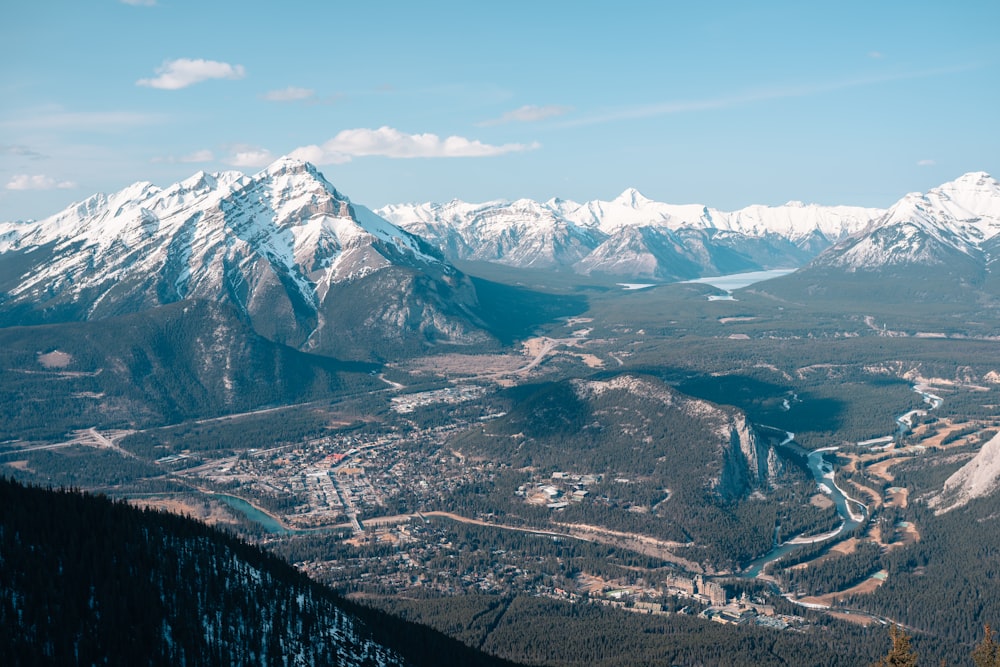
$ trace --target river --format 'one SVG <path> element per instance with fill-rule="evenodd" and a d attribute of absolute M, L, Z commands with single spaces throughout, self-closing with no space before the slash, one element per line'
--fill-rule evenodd
<path fill-rule="evenodd" d="M 214 493 L 210 495 L 244 516 L 249 520 L 260 525 L 267 533 L 286 535 L 301 532 L 285 528 L 279 520 L 243 499 L 238 497 L 220 493 Z"/>
<path fill-rule="evenodd" d="M 846 494 L 836 481 L 836 471 L 832 462 L 826 459 L 825 453 L 836 451 L 840 447 L 830 447 L 809 451 L 794 442 L 794 433 L 787 433 L 786 439 L 782 442 L 781 446 L 805 457 L 809 468 L 820 490 L 832 499 L 842 522 L 838 528 L 828 533 L 807 537 L 798 536 L 775 546 L 769 553 L 750 563 L 740 576 L 747 578 L 757 577 L 768 563 L 775 561 L 804 545 L 827 541 L 854 530 L 858 526 L 868 521 L 869 515 L 867 506 Z M 925 410 L 912 410 L 895 419 L 898 425 L 897 432 L 901 435 L 911 428 L 913 416 L 927 413 Z M 926 386 L 917 384 L 913 388 L 933 410 L 937 408 L 944 402 L 941 398 L 928 392 Z"/>
<path fill-rule="evenodd" d="M 244 499 L 226 494 L 218 493 L 208 494 L 223 503 L 233 510 L 238 512 L 251 521 L 258 524 L 268 533 L 278 535 L 296 535 L 317 534 L 329 532 L 343 531 L 346 525 L 324 526 L 309 528 L 291 529 L 286 527 L 274 516 L 258 508 Z"/>

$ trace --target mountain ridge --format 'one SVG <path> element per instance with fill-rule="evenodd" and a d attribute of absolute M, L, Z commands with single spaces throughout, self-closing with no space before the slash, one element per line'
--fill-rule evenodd
<path fill-rule="evenodd" d="M 1000 234 L 1000 183 L 984 172 L 969 172 L 952 181 L 922 193 L 910 193 L 904 196 L 862 232 L 847 238 L 816 258 L 812 266 L 838 267 L 853 271 L 869 271 L 877 268 L 908 264 L 942 265 L 958 261 L 984 267 L 989 258 L 986 246 Z"/>
<path fill-rule="evenodd" d="M 822 257 L 826 250 L 851 243 L 900 217 L 930 227 L 924 230 L 966 254 L 1000 230 L 1000 200 L 997 183 L 987 172 L 969 172 L 926 193 L 909 193 L 888 209 L 847 206 L 824 206 L 793 201 L 780 206 L 751 205 L 729 213 L 700 204 L 675 205 L 651 200 L 632 187 L 610 201 L 597 200 L 581 203 L 555 198 L 545 202 L 496 200 L 475 204 L 456 200 L 443 204 L 395 204 L 378 209 L 379 214 L 435 244 L 448 258 L 487 261 L 524 268 L 536 268 L 539 255 L 547 258 L 544 268 L 557 268 L 578 273 L 671 281 L 731 272 L 797 267 Z M 526 223 L 543 220 L 548 234 L 523 232 Z M 946 240 L 953 225 L 957 236 Z M 910 261 L 900 253 L 899 262 Z"/>

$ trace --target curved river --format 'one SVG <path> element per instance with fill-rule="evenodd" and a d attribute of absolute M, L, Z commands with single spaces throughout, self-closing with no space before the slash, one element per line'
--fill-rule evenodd
<path fill-rule="evenodd" d="M 806 458 L 807 464 L 820 490 L 832 499 L 842 520 L 841 525 L 833 531 L 819 535 L 807 537 L 797 537 L 776 545 L 769 553 L 750 563 L 740 576 L 747 578 L 757 577 L 768 563 L 775 561 L 805 544 L 811 544 L 831 540 L 843 534 L 848 533 L 869 519 L 868 507 L 856 499 L 849 496 L 837 485 L 833 464 L 825 458 L 824 453 L 835 451 L 840 447 L 831 447 L 809 451 L 794 443 L 794 433 L 787 433 L 787 437 L 780 445 Z M 896 419 L 899 434 L 905 433 L 912 425 L 912 416 L 920 414 L 925 414 L 925 410 L 911 410 Z M 912 389 L 922 396 L 924 401 L 934 410 L 943 403 L 941 398 L 927 392 L 927 386 L 917 385 Z"/>

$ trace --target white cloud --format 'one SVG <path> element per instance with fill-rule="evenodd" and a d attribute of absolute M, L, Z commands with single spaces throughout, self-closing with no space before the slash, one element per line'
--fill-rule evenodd
<path fill-rule="evenodd" d="M 135 6 L 154 6 L 157 4 L 157 0 L 119 0 L 124 4 Z"/>
<path fill-rule="evenodd" d="M 885 57 L 883 53 L 879 51 L 875 50 L 868 52 L 868 57 L 872 58 L 873 59 L 881 59 Z"/>
<path fill-rule="evenodd" d="M 935 160 L 931 159 L 922 159 L 917 161 L 916 165 L 921 167 L 932 166 L 936 164 Z"/>
<path fill-rule="evenodd" d="M 526 105 L 517 109 L 506 112 L 496 119 L 486 120 L 476 125 L 483 127 L 499 125 L 514 122 L 536 122 L 548 118 L 562 116 L 572 111 L 572 107 L 556 105 L 537 106 L 535 105 Z"/>
<path fill-rule="evenodd" d="M 311 89 L 291 86 L 284 89 L 269 91 L 263 97 L 266 101 L 281 102 L 297 101 L 310 99 L 315 96 L 315 91 Z"/>
<path fill-rule="evenodd" d="M 69 181 L 57 181 L 53 178 L 42 174 L 35 175 L 19 174 L 13 176 L 9 182 L 4 186 L 9 190 L 40 190 L 63 189 L 72 189 L 77 187 L 76 183 Z"/>
<path fill-rule="evenodd" d="M 231 148 L 231 154 L 221 161 L 231 166 L 243 168 L 257 168 L 266 166 L 275 160 L 271 152 L 267 149 L 244 145 L 238 145 Z"/>
<path fill-rule="evenodd" d="M 141 79 L 137 81 L 136 85 L 168 90 L 175 90 L 187 87 L 200 82 L 213 79 L 241 79 L 245 77 L 245 68 L 241 65 L 232 65 L 228 63 L 201 59 L 192 59 L 183 58 L 165 62 L 156 71 L 157 77 L 150 79 Z"/>
<path fill-rule="evenodd" d="M 539 143 L 492 145 L 458 136 L 450 136 L 444 139 L 434 134 L 407 134 L 393 128 L 384 126 L 377 129 L 362 128 L 343 130 L 334 137 L 321 145 L 302 146 L 291 152 L 290 156 L 318 164 L 335 164 L 347 162 L 353 157 L 368 156 L 381 156 L 393 158 L 438 158 L 461 157 L 486 157 L 537 149 Z"/>

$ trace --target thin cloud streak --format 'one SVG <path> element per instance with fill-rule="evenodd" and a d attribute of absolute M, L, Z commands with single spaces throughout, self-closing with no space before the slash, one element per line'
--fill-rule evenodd
<path fill-rule="evenodd" d="M 183 163 L 202 163 L 214 161 L 214 155 L 212 151 L 208 149 L 202 149 L 189 154 L 177 157 L 172 155 L 165 157 L 157 157 L 152 159 L 151 162 L 156 163 L 164 163 L 168 164 Z"/>
<path fill-rule="evenodd" d="M 487 127 L 501 125 L 514 122 L 535 122 L 554 117 L 563 116 L 572 111 L 572 107 L 557 105 L 547 105 L 543 106 L 531 105 L 526 105 L 517 109 L 503 113 L 499 118 L 492 119 L 476 123 L 478 127 Z"/>
<path fill-rule="evenodd" d="M 675 101 L 629 107 L 559 123 L 556 127 L 567 128 L 588 126 L 620 121 L 641 119 L 680 113 L 734 108 L 765 101 L 808 97 L 843 90 L 880 84 L 952 74 L 975 69 L 979 66 L 968 65 L 948 68 L 938 68 L 910 73 L 865 77 L 819 84 L 761 89 L 742 94 L 699 100 Z"/>
<path fill-rule="evenodd" d="M 263 95 L 263 100 L 274 102 L 289 102 L 305 100 L 309 100 L 315 96 L 315 90 L 301 87 L 290 86 L 283 89 L 269 91 Z"/>
<path fill-rule="evenodd" d="M 165 122 L 168 118 L 166 114 L 122 111 L 92 112 L 70 112 L 58 110 L 37 113 L 17 119 L 0 121 L 0 127 L 19 129 L 27 129 L 113 131 L 124 128 L 159 124 Z"/>
<path fill-rule="evenodd" d="M 77 188 L 77 183 L 70 181 L 57 181 L 53 178 L 46 175 L 38 174 L 34 175 L 22 174 L 17 174 L 12 177 L 5 187 L 8 190 L 22 191 L 33 190 L 72 189 Z"/>
<path fill-rule="evenodd" d="M 46 159 L 48 156 L 33 150 L 27 146 L 11 144 L 0 145 L 0 155 L 8 155 L 28 158 L 31 159 Z"/>

